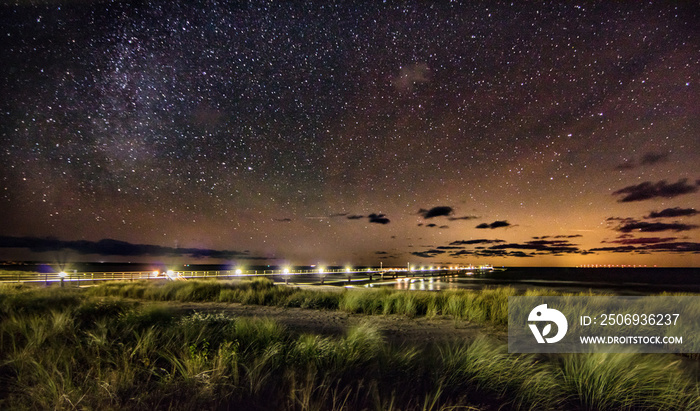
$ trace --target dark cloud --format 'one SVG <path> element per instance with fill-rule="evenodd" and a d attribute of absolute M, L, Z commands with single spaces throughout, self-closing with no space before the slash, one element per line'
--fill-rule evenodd
<path fill-rule="evenodd" d="M 671 242 L 678 238 L 674 237 L 661 238 L 657 237 L 651 237 L 647 238 L 629 238 L 619 239 L 611 241 L 604 241 L 604 243 L 613 243 L 627 245 L 654 244 Z"/>
<path fill-rule="evenodd" d="M 609 217 L 605 219 L 607 220 L 605 221 L 619 221 L 623 222 L 630 221 L 637 221 L 632 218 L 628 217 Z"/>
<path fill-rule="evenodd" d="M 438 255 L 445 254 L 447 251 L 435 249 L 431 249 L 429 250 L 418 252 L 412 252 L 409 254 L 414 255 L 423 258 L 432 258 Z"/>
<path fill-rule="evenodd" d="M 282 218 L 280 219 L 274 219 L 274 221 L 281 222 L 290 222 L 293 220 L 290 218 Z"/>
<path fill-rule="evenodd" d="M 511 224 L 506 221 L 493 221 L 495 222 L 489 224 L 487 223 L 483 223 L 476 226 L 477 229 L 492 229 L 511 226 Z"/>
<path fill-rule="evenodd" d="M 355 220 L 362 219 L 365 217 L 362 215 L 349 215 L 348 214 L 347 219 L 351 220 Z"/>
<path fill-rule="evenodd" d="M 457 257 L 469 256 L 473 256 L 474 255 L 474 251 L 468 250 L 459 250 L 461 251 L 457 251 L 450 254 L 450 256 Z"/>
<path fill-rule="evenodd" d="M 83 240 L 77 241 L 64 241 L 54 238 L 12 237 L 0 236 L 0 248 L 25 248 L 35 252 L 45 252 L 67 250 L 71 250 L 83 255 L 120 256 L 134 257 L 147 256 L 186 256 L 196 258 L 231 259 L 265 259 L 262 257 L 254 257 L 247 255 L 247 252 L 193 248 L 176 248 L 143 244 L 136 244 L 110 239 L 103 239 L 96 242 Z"/>
<path fill-rule="evenodd" d="M 618 202 L 628 202 L 641 201 L 656 198 L 672 198 L 680 195 L 697 192 L 698 191 L 697 182 L 695 186 L 687 183 L 688 179 L 684 178 L 675 183 L 669 184 L 664 180 L 654 183 L 648 181 L 635 185 L 629 186 L 613 192 L 613 195 L 624 195 Z"/>
<path fill-rule="evenodd" d="M 603 247 L 590 249 L 589 252 L 602 252 L 625 253 L 630 253 L 647 254 L 657 252 L 693 253 L 700 253 L 700 243 L 690 242 L 660 242 L 662 243 L 646 244 L 636 247 L 633 245 L 623 245 L 615 247 Z"/>
<path fill-rule="evenodd" d="M 606 247 L 595 248 L 588 250 L 591 252 L 603 252 L 624 253 L 631 253 L 636 251 L 637 249 L 636 247 L 629 245 L 628 246 Z"/>
<path fill-rule="evenodd" d="M 467 220 L 471 220 L 479 218 L 480 217 L 474 216 L 462 216 L 460 217 L 448 217 L 449 222 L 450 221 Z"/>
<path fill-rule="evenodd" d="M 488 248 L 488 250 L 505 250 L 509 249 L 520 250 L 532 250 L 542 254 L 561 254 L 580 253 L 581 249 L 574 244 L 572 244 L 566 240 L 555 240 L 551 241 L 547 240 L 535 240 L 522 243 L 511 243 L 495 245 Z"/>
<path fill-rule="evenodd" d="M 648 219 L 655 218 L 667 218 L 674 217 L 693 216 L 699 213 L 695 209 L 691 208 L 684 209 L 679 207 L 675 207 L 673 208 L 667 208 L 663 210 L 659 211 L 652 211 L 648 216 L 644 217 Z"/>
<path fill-rule="evenodd" d="M 575 238 L 584 237 L 580 234 L 577 234 L 573 235 L 565 235 L 547 236 L 549 235 L 542 236 L 536 237 L 538 236 L 532 237 L 532 238 L 536 240 L 551 238 Z"/>
<path fill-rule="evenodd" d="M 454 250 L 463 249 L 466 247 L 454 246 L 438 246 L 437 249 L 444 250 Z"/>
<path fill-rule="evenodd" d="M 616 169 L 621 170 L 630 170 L 635 168 L 637 166 L 632 162 L 625 162 L 616 166 Z"/>
<path fill-rule="evenodd" d="M 479 250 L 473 251 L 463 250 L 455 252 L 450 254 L 450 256 L 455 257 L 506 257 L 529 258 L 534 257 L 534 255 L 526 253 L 522 251 L 518 251 L 496 250 L 487 249 L 485 250 Z"/>
<path fill-rule="evenodd" d="M 472 240 L 466 240 L 454 241 L 449 244 L 453 246 L 458 245 L 463 245 L 484 244 L 488 244 L 505 243 L 505 240 L 495 239 L 494 240 L 488 239 L 476 239 Z"/>
<path fill-rule="evenodd" d="M 447 229 L 450 227 L 446 225 L 443 225 L 438 228 L 443 229 Z"/>
<path fill-rule="evenodd" d="M 449 244 L 453 247 L 436 247 L 439 249 L 445 249 L 460 248 L 455 246 L 482 244 L 491 245 L 487 247 L 478 246 L 473 250 L 463 250 L 455 251 L 450 254 L 453 257 L 475 256 L 482 257 L 532 257 L 537 255 L 587 254 L 587 251 L 581 249 L 575 244 L 570 243 L 568 239 L 550 240 L 538 239 L 522 243 L 507 243 L 501 240 L 476 239 L 478 240 L 455 241 Z M 522 250 L 530 251 L 528 254 Z"/>
<path fill-rule="evenodd" d="M 638 232 L 654 232 L 671 231 L 678 232 L 691 230 L 697 228 L 698 226 L 689 224 L 675 223 L 663 223 L 657 222 L 653 223 L 640 221 L 627 221 L 614 229 L 617 231 L 623 233 Z"/>
<path fill-rule="evenodd" d="M 390 253 L 383 251 L 378 251 L 374 253 L 377 255 L 387 255 Z"/>
<path fill-rule="evenodd" d="M 519 251 L 513 251 L 515 252 L 510 252 L 509 255 L 511 257 L 516 257 L 525 258 L 534 257 L 533 255 L 524 253 L 525 252 Z"/>
<path fill-rule="evenodd" d="M 652 152 L 644 154 L 641 160 L 641 165 L 652 165 L 666 161 L 668 157 L 668 154 L 660 153 L 653 153 Z"/>
<path fill-rule="evenodd" d="M 655 244 L 647 246 L 646 250 L 650 251 L 665 252 L 677 252 L 681 253 L 685 252 L 700 253 L 700 243 L 690 242 L 676 242 L 674 243 L 667 243 Z"/>
<path fill-rule="evenodd" d="M 432 208 L 428 210 L 424 209 L 420 209 L 418 213 L 421 216 L 426 219 L 443 216 L 450 216 L 453 212 L 453 208 L 448 206 L 438 206 Z"/>
<path fill-rule="evenodd" d="M 426 227 L 433 228 L 437 227 L 437 224 L 432 223 L 430 224 L 425 225 Z"/>
<path fill-rule="evenodd" d="M 641 159 L 638 163 L 634 161 L 627 161 L 617 166 L 616 169 L 621 170 L 627 170 L 634 169 L 638 167 L 652 165 L 659 163 L 665 162 L 668 158 L 668 154 L 662 153 L 656 153 L 650 152 L 643 155 Z"/>
<path fill-rule="evenodd" d="M 391 221 L 387 218 L 386 218 L 384 214 L 377 214 L 373 213 L 368 216 L 370 224 L 371 223 L 381 224 L 383 225 L 387 224 Z"/>

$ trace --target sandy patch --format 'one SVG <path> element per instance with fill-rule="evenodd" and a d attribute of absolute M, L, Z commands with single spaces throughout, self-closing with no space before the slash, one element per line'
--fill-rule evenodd
<path fill-rule="evenodd" d="M 294 334 L 311 333 L 329 336 L 343 336 L 349 327 L 368 321 L 378 328 L 386 339 L 393 344 L 425 345 L 437 342 L 458 340 L 471 341 L 483 334 L 503 342 L 507 342 L 507 330 L 503 327 L 488 326 L 475 324 L 445 316 L 409 318 L 403 315 L 375 315 L 355 314 L 339 311 L 250 305 L 218 303 L 168 303 L 186 311 L 211 312 L 223 312 L 231 316 L 268 318 L 273 319 L 283 325 Z"/>

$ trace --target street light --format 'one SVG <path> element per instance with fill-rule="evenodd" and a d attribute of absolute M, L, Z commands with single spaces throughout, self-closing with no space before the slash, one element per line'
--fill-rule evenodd
<path fill-rule="evenodd" d="M 290 269 L 287 267 L 286 266 L 283 270 L 285 284 L 288 284 L 289 282 L 289 277 Z"/>
<path fill-rule="evenodd" d="M 324 274 L 326 270 L 325 267 L 322 266 L 318 268 L 318 272 L 320 276 L 320 283 L 323 284 L 324 284 L 325 276 Z"/>

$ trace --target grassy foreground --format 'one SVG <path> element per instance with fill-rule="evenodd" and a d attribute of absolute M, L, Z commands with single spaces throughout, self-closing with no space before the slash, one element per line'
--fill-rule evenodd
<path fill-rule="evenodd" d="M 160 301 L 179 301 L 188 302 L 201 301 L 324 309 L 341 310 L 353 313 L 376 314 L 399 314 L 411 317 L 420 316 L 450 315 L 455 318 L 480 323 L 487 323 L 497 325 L 507 325 L 507 298 L 516 294 L 516 290 L 510 287 L 478 291 L 464 290 L 449 290 L 441 292 L 404 292 L 386 288 L 374 289 L 356 289 L 343 292 L 293 288 L 275 285 L 268 279 L 256 279 L 248 282 L 196 281 L 171 282 L 160 284 L 146 281 L 106 283 L 89 289 L 87 293 L 92 296 L 109 296 Z M 524 295 L 561 295 L 552 291 L 538 290 Z"/>
<path fill-rule="evenodd" d="M 480 292 L 429 293 L 361 292 L 322 292 L 276 287 L 264 280 L 238 284 L 185 282 L 156 285 L 145 283 L 108 284 L 88 290 L 0 288 L 0 409 L 174 409 L 409 410 L 526 408 L 535 409 L 700 409 L 700 392 L 696 371 L 689 370 L 675 355 L 602 354 L 544 356 L 508 354 L 505 346 L 483 338 L 470 343 L 457 342 L 426 348 L 388 345 L 369 323 L 350 329 L 342 339 L 306 334 L 298 337 L 271 320 L 234 318 L 221 314 L 178 314 L 165 303 L 125 300 L 114 296 L 135 297 L 148 300 L 221 301 L 342 309 L 355 312 L 425 315 L 448 314 L 486 323 L 503 324 L 509 289 Z"/>

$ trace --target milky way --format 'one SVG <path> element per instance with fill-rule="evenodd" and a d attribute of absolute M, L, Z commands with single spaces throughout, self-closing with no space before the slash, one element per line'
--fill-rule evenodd
<path fill-rule="evenodd" d="M 623 264 L 700 265 L 697 206 L 700 183 L 697 162 L 700 149 L 700 37 L 698 8 L 689 2 L 556 2 L 512 5 L 508 2 L 401 2 L 382 4 L 355 2 L 288 4 L 207 1 L 169 2 L 64 1 L 0 6 L 2 46 L 0 121 L 0 237 L 0 257 L 10 259 L 47 257 L 28 243 L 52 237 L 56 246 L 106 240 L 153 246 L 141 259 L 168 259 L 154 250 L 198 249 L 217 251 L 231 260 L 268 258 L 271 263 L 393 264 L 450 262 L 531 265 Z M 127 256 L 90 246 L 76 259 L 122 259 Z"/>

